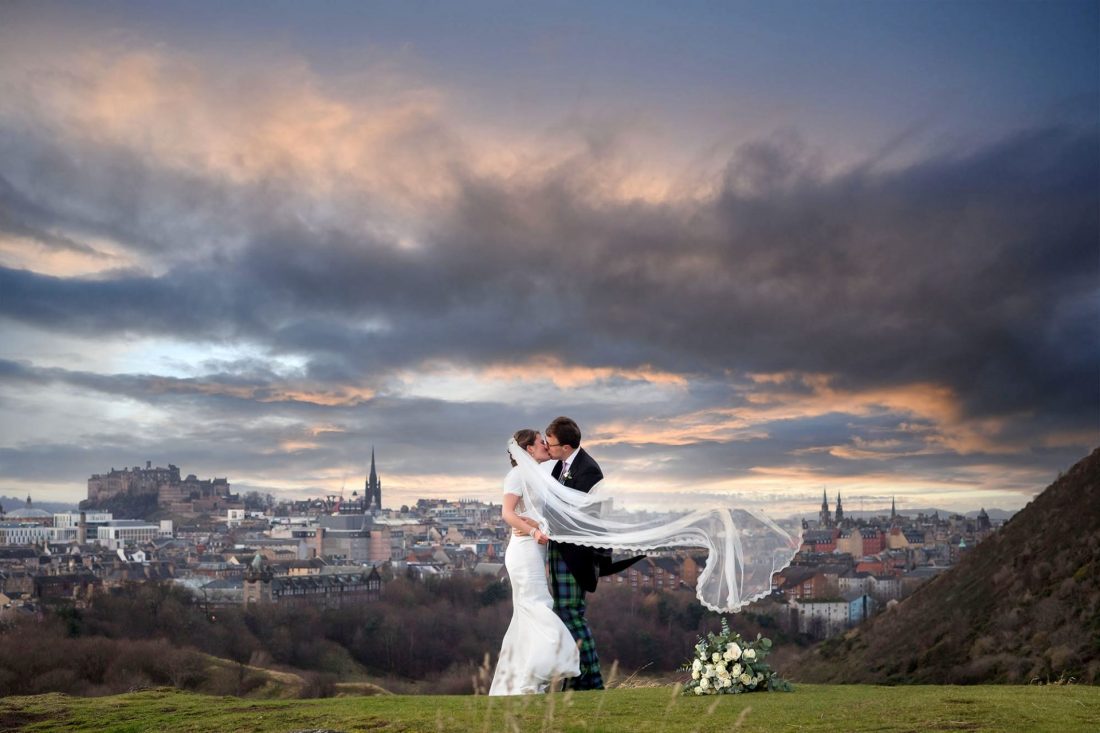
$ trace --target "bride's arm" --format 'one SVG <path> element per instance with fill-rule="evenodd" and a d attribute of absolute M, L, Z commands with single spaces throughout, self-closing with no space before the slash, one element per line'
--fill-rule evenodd
<path fill-rule="evenodd" d="M 540 542 L 545 536 L 537 527 L 532 521 L 525 517 L 518 515 L 515 510 L 517 505 L 522 497 L 512 494 L 505 494 L 503 498 L 502 507 L 502 517 L 507 524 L 513 528 L 514 533 L 521 536 L 530 535 Z"/>

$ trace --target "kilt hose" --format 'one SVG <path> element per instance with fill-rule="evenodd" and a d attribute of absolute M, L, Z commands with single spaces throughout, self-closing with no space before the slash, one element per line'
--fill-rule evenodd
<path fill-rule="evenodd" d="M 554 600 L 554 610 L 564 623 L 578 645 L 580 661 L 580 676 L 565 680 L 564 689 L 587 690 L 604 688 L 599 662 L 593 638 L 585 617 L 586 609 L 585 592 L 578 584 L 555 545 L 552 541 L 547 551 L 551 578 L 551 588 Z"/>

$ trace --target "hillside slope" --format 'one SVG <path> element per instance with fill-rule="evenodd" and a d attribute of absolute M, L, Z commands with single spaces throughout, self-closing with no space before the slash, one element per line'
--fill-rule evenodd
<path fill-rule="evenodd" d="M 1046 489 L 996 533 L 973 550 L 957 566 L 927 584 L 896 607 L 840 638 L 831 639 L 806 653 L 799 663 L 797 679 L 807 681 L 898 683 L 960 683 L 1074 680 L 1089 683 L 1100 682 L 1100 452 L 1098 448 Z"/>

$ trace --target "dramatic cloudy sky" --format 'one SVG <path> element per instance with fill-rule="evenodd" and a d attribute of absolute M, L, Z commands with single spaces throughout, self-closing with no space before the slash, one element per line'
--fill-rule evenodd
<path fill-rule="evenodd" d="M 754 3 L 236 3 L 6 2 L 0 13 L 0 492 L 60 501 L 82 498 L 89 473 L 151 461 L 203 476 L 227 476 L 236 487 L 305 496 L 360 488 L 375 445 L 388 505 L 426 496 L 497 496 L 509 433 L 567 413 L 581 422 L 587 446 L 617 484 L 682 495 L 726 494 L 747 505 L 806 510 L 840 490 L 849 507 L 920 506 L 1017 508 L 1100 441 L 1100 94 L 1100 12 L 1095 2 L 768 2 Z"/>

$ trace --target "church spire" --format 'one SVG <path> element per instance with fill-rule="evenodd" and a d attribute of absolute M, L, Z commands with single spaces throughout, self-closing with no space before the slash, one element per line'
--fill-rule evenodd
<path fill-rule="evenodd" d="M 381 509 L 381 484 L 377 474 L 375 458 L 375 449 L 372 445 L 371 460 L 371 465 L 369 475 L 365 483 L 365 509 L 377 511 Z"/>
<path fill-rule="evenodd" d="M 832 525 L 831 517 L 831 513 L 828 505 L 826 489 L 823 486 L 823 498 L 820 512 L 819 513 L 819 523 L 821 527 L 827 527 Z"/>
<path fill-rule="evenodd" d="M 837 503 L 835 515 L 835 520 L 839 526 L 842 521 L 844 517 L 841 496 L 838 490 Z"/>
<path fill-rule="evenodd" d="M 892 496 L 891 507 L 891 519 L 896 519 L 896 506 L 895 497 Z"/>

